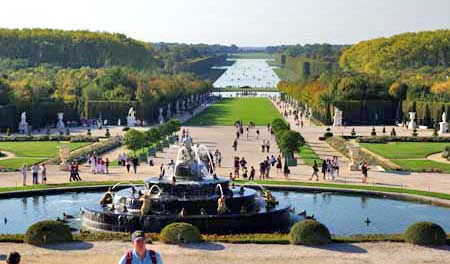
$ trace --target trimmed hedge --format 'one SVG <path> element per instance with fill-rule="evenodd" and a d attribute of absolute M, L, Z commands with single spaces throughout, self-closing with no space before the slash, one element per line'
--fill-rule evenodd
<path fill-rule="evenodd" d="M 290 243 L 296 245 L 300 244 L 307 245 L 320 245 L 327 244 L 331 242 L 331 235 L 327 227 L 321 223 L 315 220 L 305 220 L 297 223 L 292 227 L 288 236 Z"/>
<path fill-rule="evenodd" d="M 69 162 L 75 161 L 79 163 L 83 163 L 88 161 L 89 156 L 95 152 L 97 154 L 95 155 L 100 155 L 121 146 L 122 144 L 121 139 L 117 137 L 113 137 L 109 139 L 92 145 L 87 146 L 79 150 L 72 152 L 68 159 Z"/>
<path fill-rule="evenodd" d="M 65 224 L 61 222 L 52 220 L 45 220 L 36 223 L 30 226 L 27 230 L 24 238 L 24 242 L 30 244 L 36 245 L 69 242 L 73 241 L 73 237 L 69 227 Z"/>
<path fill-rule="evenodd" d="M 173 223 L 168 225 L 163 228 L 160 234 L 160 240 L 164 243 L 168 244 L 191 243 L 197 243 L 202 241 L 202 238 L 198 228 L 188 223 L 179 222 L 177 223 Z"/>
<path fill-rule="evenodd" d="M 418 245 L 437 246 L 446 244 L 447 237 L 442 227 L 434 223 L 430 222 L 418 222 L 408 227 L 404 235 L 405 240 L 406 242 Z"/>

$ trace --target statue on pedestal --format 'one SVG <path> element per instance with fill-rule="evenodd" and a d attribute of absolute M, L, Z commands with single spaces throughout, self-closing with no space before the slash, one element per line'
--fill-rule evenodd
<path fill-rule="evenodd" d="M 64 130 L 65 126 L 63 119 L 64 115 L 65 114 L 61 112 L 57 114 L 58 120 L 56 127 L 57 127 L 58 131 L 60 131 L 60 132 Z"/>
<path fill-rule="evenodd" d="M 19 129 L 20 133 L 27 134 L 28 132 L 28 123 L 26 119 L 27 119 L 26 114 L 26 112 L 22 112 L 21 115 L 21 122 L 19 124 Z"/>
<path fill-rule="evenodd" d="M 416 114 L 415 112 L 409 112 L 409 116 L 410 120 L 408 124 L 408 129 L 414 129 L 416 128 L 416 124 L 415 120 Z"/>
<path fill-rule="evenodd" d="M 159 120 L 160 124 L 163 124 L 164 122 L 163 109 L 161 106 L 159 109 Z"/>
<path fill-rule="evenodd" d="M 343 112 L 336 107 L 334 107 L 334 110 L 333 125 L 335 127 L 344 125 L 342 123 L 343 116 L 342 118 L 343 115 Z"/>
<path fill-rule="evenodd" d="M 132 127 L 136 126 L 136 122 L 135 111 L 133 107 L 130 107 L 129 112 L 128 110 L 127 122 L 127 126 Z"/>
<path fill-rule="evenodd" d="M 449 133 L 449 123 L 445 120 L 447 120 L 446 113 L 445 111 L 442 115 L 442 122 L 439 123 L 440 126 L 439 131 L 438 133 L 441 134 Z"/>

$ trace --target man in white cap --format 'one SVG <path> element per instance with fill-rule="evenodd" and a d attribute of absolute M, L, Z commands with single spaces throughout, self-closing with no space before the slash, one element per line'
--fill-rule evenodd
<path fill-rule="evenodd" d="M 131 239 L 133 250 L 129 250 L 121 259 L 118 264 L 163 264 L 162 260 L 159 254 L 155 251 L 146 249 L 146 244 L 145 235 L 143 231 L 138 230 L 133 233 Z"/>

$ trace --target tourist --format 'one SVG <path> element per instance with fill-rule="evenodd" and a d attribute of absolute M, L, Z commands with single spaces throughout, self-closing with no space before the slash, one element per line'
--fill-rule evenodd
<path fill-rule="evenodd" d="M 240 163 L 241 169 L 242 169 L 246 168 L 247 162 L 243 156 L 241 160 L 240 159 Z"/>
<path fill-rule="evenodd" d="M 265 169 L 266 171 L 265 165 L 266 165 L 265 161 L 262 161 L 260 164 L 260 175 L 259 179 L 261 180 L 265 178 Z"/>
<path fill-rule="evenodd" d="M 268 122 L 267 127 L 268 132 L 270 132 L 271 124 L 269 123 Z"/>
<path fill-rule="evenodd" d="M 127 173 L 131 172 L 130 171 L 131 163 L 130 162 L 130 158 L 127 157 L 125 162 L 126 170 L 127 168 Z"/>
<path fill-rule="evenodd" d="M 321 171 L 323 175 L 323 180 L 327 180 L 326 179 L 327 163 L 325 159 L 324 159 L 322 163 L 322 169 Z"/>
<path fill-rule="evenodd" d="M 74 176 L 77 181 L 81 181 L 82 180 L 79 173 L 79 166 L 78 162 L 74 162 L 75 165 L 74 170 Z"/>
<path fill-rule="evenodd" d="M 269 152 L 270 150 L 270 142 L 267 138 L 265 146 L 266 148 L 266 152 Z"/>
<path fill-rule="evenodd" d="M 47 171 L 45 164 L 43 163 L 40 167 L 42 178 L 42 184 L 46 184 L 47 180 L 46 173 L 47 175 L 47 173 L 46 169 Z"/>
<path fill-rule="evenodd" d="M 109 170 L 110 162 L 108 157 L 106 157 L 105 160 L 105 173 L 108 174 L 109 174 Z"/>
<path fill-rule="evenodd" d="M 239 174 L 240 162 L 239 157 L 235 157 L 234 162 L 234 173 L 235 177 L 239 178 Z"/>
<path fill-rule="evenodd" d="M 238 129 L 236 132 L 236 139 L 239 140 L 240 134 Z"/>
<path fill-rule="evenodd" d="M 260 132 L 258 128 L 256 131 L 257 136 L 257 140 L 259 140 L 259 138 Z"/>
<path fill-rule="evenodd" d="M 159 179 L 162 180 L 164 178 L 165 174 L 165 167 L 163 162 L 160 167 L 160 172 Z"/>
<path fill-rule="evenodd" d="M 33 164 L 32 168 L 31 166 L 32 178 L 32 183 L 34 184 L 38 184 L 38 178 L 39 170 L 39 166 L 37 164 Z"/>
<path fill-rule="evenodd" d="M 135 174 L 137 173 L 137 167 L 139 164 L 139 160 L 135 155 L 132 159 L 132 163 L 134 171 L 134 175 Z"/>
<path fill-rule="evenodd" d="M 319 176 L 318 174 L 319 170 L 316 160 L 314 160 L 314 163 L 312 167 L 313 168 L 313 172 L 309 180 L 311 180 L 315 177 L 316 177 L 316 181 L 319 181 Z"/>
<path fill-rule="evenodd" d="M 219 150 L 217 148 L 214 154 L 214 156 L 217 166 L 221 167 L 221 154 Z"/>
<path fill-rule="evenodd" d="M 265 143 L 265 140 L 263 140 L 261 144 L 261 150 L 264 154 L 266 145 Z"/>
<path fill-rule="evenodd" d="M 283 172 L 285 178 L 287 181 L 290 173 L 290 171 L 286 160 L 285 162 Z"/>
<path fill-rule="evenodd" d="M 91 174 L 96 174 L 97 164 L 96 165 L 97 161 L 97 158 L 96 160 L 95 154 L 91 154 L 91 157 L 90 155 L 89 161 L 91 169 Z"/>
<path fill-rule="evenodd" d="M 303 120 L 301 120 L 300 123 L 301 128 L 303 128 L 304 124 Z"/>
<path fill-rule="evenodd" d="M 72 182 L 72 180 L 76 181 L 74 174 L 75 176 L 75 162 L 72 162 L 69 169 L 70 176 L 69 177 L 69 181 Z"/>
<path fill-rule="evenodd" d="M 21 168 L 20 170 L 22 175 L 23 185 L 24 186 L 26 186 L 27 170 L 27 167 L 25 163 L 24 163 Z"/>
<path fill-rule="evenodd" d="M 269 157 L 267 157 L 265 161 L 265 177 L 267 178 L 271 178 L 269 177 L 270 175 L 270 169 L 271 169 Z"/>
<path fill-rule="evenodd" d="M 331 160 L 329 159 L 328 158 L 326 162 L 327 164 L 327 176 L 328 180 L 334 180 L 333 171 L 333 165 Z"/>
<path fill-rule="evenodd" d="M 124 165 L 123 162 L 123 155 L 122 154 L 124 153 L 119 153 L 118 158 L 118 164 L 119 166 L 123 166 Z"/>
<path fill-rule="evenodd" d="M 248 176 L 248 172 L 247 167 L 244 167 L 243 170 L 243 178 L 246 180 Z"/>
<path fill-rule="evenodd" d="M 275 159 L 274 155 L 271 155 L 271 162 L 270 162 L 272 167 L 275 166 L 276 162 L 276 157 Z"/>
<path fill-rule="evenodd" d="M 253 166 L 251 166 L 249 180 L 254 180 L 255 174 L 256 172 Z"/>
<path fill-rule="evenodd" d="M 20 264 L 21 260 L 21 255 L 17 252 L 10 252 L 6 258 L 6 264 Z"/>
<path fill-rule="evenodd" d="M 235 139 L 232 146 L 235 152 L 236 150 L 237 152 L 237 149 L 238 143 L 236 139 Z"/>
<path fill-rule="evenodd" d="M 339 167 L 340 169 L 339 164 L 338 157 L 336 156 L 334 156 L 333 160 L 334 170 L 336 173 L 337 177 L 339 177 Z"/>
<path fill-rule="evenodd" d="M 156 252 L 152 250 L 146 250 L 146 242 L 145 235 L 143 231 L 137 230 L 132 235 L 131 242 L 134 250 L 129 250 L 121 259 L 118 264 L 163 264 L 162 259 L 160 255 Z"/>
<path fill-rule="evenodd" d="M 249 127 L 247 127 L 246 130 L 246 137 L 248 141 L 249 135 Z"/>
<path fill-rule="evenodd" d="M 147 158 L 147 162 L 149 166 L 154 166 L 154 162 L 153 157 L 152 155 L 148 155 Z"/>
<path fill-rule="evenodd" d="M 368 163 L 365 161 L 361 167 L 362 177 L 363 175 L 362 179 L 362 183 L 367 183 L 368 171 L 369 167 L 368 169 Z"/>
<path fill-rule="evenodd" d="M 277 167 L 277 173 L 280 172 L 282 172 L 282 160 L 280 155 L 278 155 L 277 160 L 276 169 Z"/>

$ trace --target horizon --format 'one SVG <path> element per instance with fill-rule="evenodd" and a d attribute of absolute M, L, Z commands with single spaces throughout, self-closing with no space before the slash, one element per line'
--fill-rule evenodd
<path fill-rule="evenodd" d="M 50 0 L 31 2 L 24 0 L 4 3 L 4 13 L 0 18 L 0 27 L 12 29 L 33 28 L 45 28 L 67 30 L 87 30 L 97 32 L 121 33 L 131 38 L 152 43 L 168 43 L 237 45 L 239 47 L 261 47 L 285 45 L 325 43 L 339 45 L 347 45 L 366 40 L 411 32 L 426 31 L 450 28 L 450 17 L 446 14 L 450 7 L 450 2 L 443 0 L 431 0 L 426 2 L 419 0 L 401 0 L 393 2 L 382 0 L 376 2 L 368 0 L 357 1 L 345 0 L 338 3 L 330 0 L 320 0 L 315 2 L 288 0 L 259 2 L 255 0 L 247 0 L 242 2 L 217 0 L 205 3 L 199 0 L 192 0 L 187 3 L 181 0 L 174 0 L 150 3 L 143 0 L 135 0 L 125 5 L 118 1 L 99 0 L 95 1 L 82 0 L 66 5 L 59 5 Z"/>

